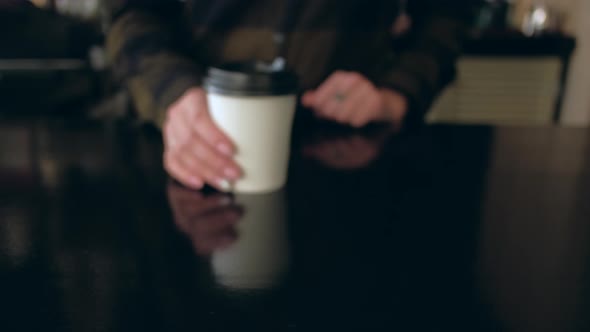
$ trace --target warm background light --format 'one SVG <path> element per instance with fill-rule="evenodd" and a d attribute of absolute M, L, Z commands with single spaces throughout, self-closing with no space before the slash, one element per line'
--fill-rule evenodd
<path fill-rule="evenodd" d="M 35 6 L 45 8 L 43 7 L 47 7 L 49 4 L 49 0 L 30 0 Z"/>

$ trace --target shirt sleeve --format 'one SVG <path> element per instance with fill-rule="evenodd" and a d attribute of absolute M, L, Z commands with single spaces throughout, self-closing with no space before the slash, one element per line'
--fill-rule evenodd
<path fill-rule="evenodd" d="M 408 97 L 411 107 L 410 116 L 422 117 L 440 91 L 454 79 L 456 61 L 461 52 L 462 42 L 467 36 L 473 14 L 476 7 L 476 1 L 470 0 L 447 1 L 433 0 L 423 0 L 421 1 L 409 1 L 409 13 L 412 18 L 413 26 L 408 37 L 409 42 L 404 50 L 393 57 L 393 61 L 382 80 L 382 85 L 401 92 Z"/>
<path fill-rule="evenodd" d="M 166 110 L 189 88 L 200 85 L 203 71 L 189 56 L 188 47 L 190 39 L 188 25 L 184 25 L 184 2 L 173 0 L 118 0 L 117 4 L 112 4 L 114 22 L 107 38 L 107 49 L 112 65 L 115 77 L 125 84 L 131 95 L 135 107 L 141 119 L 161 126 L 166 118 Z"/>

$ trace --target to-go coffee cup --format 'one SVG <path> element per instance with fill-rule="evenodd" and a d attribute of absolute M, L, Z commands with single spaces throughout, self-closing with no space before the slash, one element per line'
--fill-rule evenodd
<path fill-rule="evenodd" d="M 232 64 L 210 68 L 204 84 L 207 94 L 209 109 L 214 122 L 233 142 L 237 147 L 236 161 L 243 169 L 244 177 L 233 184 L 233 191 L 245 193 L 259 193 L 270 192 L 280 189 L 285 185 L 287 178 L 292 126 L 297 103 L 297 93 L 298 83 L 295 75 L 288 71 L 274 71 L 270 68 L 252 63 Z"/>

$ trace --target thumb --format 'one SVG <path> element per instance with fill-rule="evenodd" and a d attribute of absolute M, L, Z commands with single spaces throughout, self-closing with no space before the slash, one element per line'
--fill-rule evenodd
<path fill-rule="evenodd" d="M 308 107 L 308 108 L 313 106 L 315 99 L 315 92 L 313 91 L 306 91 L 302 97 L 301 101 L 303 106 Z"/>

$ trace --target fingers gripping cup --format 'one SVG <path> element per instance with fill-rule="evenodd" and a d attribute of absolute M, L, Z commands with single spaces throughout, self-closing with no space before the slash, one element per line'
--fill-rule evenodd
<path fill-rule="evenodd" d="M 207 93 L 210 112 L 214 121 L 221 130 L 225 132 L 237 147 L 236 161 L 243 168 L 244 176 L 234 184 L 234 191 L 245 193 L 261 193 L 274 191 L 283 187 L 286 182 L 293 122 L 297 101 L 296 95 L 298 86 L 296 76 L 289 71 L 275 71 L 271 68 L 253 64 L 231 64 L 210 69 L 204 83 Z"/>

